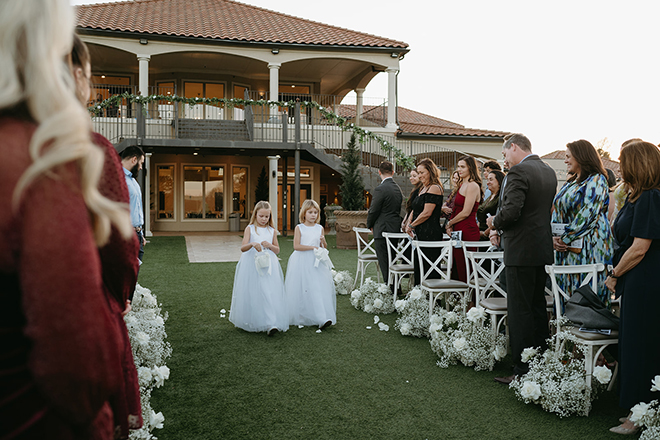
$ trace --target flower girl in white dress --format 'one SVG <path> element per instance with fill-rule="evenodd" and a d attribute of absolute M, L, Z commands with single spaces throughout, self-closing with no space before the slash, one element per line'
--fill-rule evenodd
<path fill-rule="evenodd" d="M 302 205 L 299 217 L 301 223 L 296 226 L 294 236 L 294 251 L 288 261 L 285 285 L 288 311 L 291 325 L 317 326 L 322 329 L 336 323 L 336 296 L 334 282 L 331 272 L 332 264 L 327 255 L 327 245 L 324 235 L 323 227 L 318 224 L 320 217 L 319 205 L 314 200 L 305 200 Z"/>
<path fill-rule="evenodd" d="M 245 230 L 241 248 L 242 254 L 236 267 L 229 320 L 237 327 L 250 332 L 261 332 L 266 331 L 270 336 L 279 331 L 288 331 L 289 319 L 286 307 L 284 286 L 282 270 L 276 255 L 280 251 L 276 232 L 273 226 L 271 206 L 268 202 L 261 201 L 256 204 L 249 224 Z"/>

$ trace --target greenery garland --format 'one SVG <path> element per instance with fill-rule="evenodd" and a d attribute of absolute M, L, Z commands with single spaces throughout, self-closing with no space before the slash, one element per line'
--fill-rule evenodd
<path fill-rule="evenodd" d="M 188 98 L 176 95 L 153 95 L 143 96 L 125 92 L 113 96 L 99 103 L 96 103 L 88 109 L 94 116 L 99 116 L 103 109 L 118 107 L 125 98 L 130 103 L 135 103 L 145 105 L 153 102 L 164 101 L 183 103 L 192 107 L 201 104 L 231 108 L 239 106 L 277 106 L 286 108 L 295 107 L 296 101 L 278 101 L 231 98 Z M 300 101 L 300 105 L 303 110 L 308 108 L 317 110 L 330 122 L 336 125 L 344 131 L 350 131 L 355 134 L 359 142 L 363 144 L 365 140 L 371 140 L 377 143 L 385 151 L 391 153 L 396 164 L 406 170 L 415 168 L 415 159 L 411 156 L 406 155 L 403 151 L 374 133 L 361 127 L 357 126 L 314 101 Z"/>

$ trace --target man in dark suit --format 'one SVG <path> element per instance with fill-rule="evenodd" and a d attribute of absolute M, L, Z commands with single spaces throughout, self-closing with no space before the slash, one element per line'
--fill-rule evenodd
<path fill-rule="evenodd" d="M 382 181 L 373 191 L 373 196 L 367 219 L 367 228 L 373 229 L 374 237 L 374 246 L 377 256 L 379 265 L 384 282 L 387 283 L 389 271 L 387 247 L 386 241 L 382 234 L 384 232 L 400 232 L 401 222 L 402 222 L 401 211 L 403 196 L 401 189 L 397 183 L 392 179 L 393 171 L 393 166 L 391 162 L 387 161 L 383 161 L 379 167 L 379 176 Z"/>
<path fill-rule="evenodd" d="M 529 366 L 520 360 L 523 349 L 530 347 L 547 347 L 546 340 L 549 336 L 548 320 L 546 311 L 545 288 L 547 276 L 544 266 L 553 263 L 553 250 L 551 228 L 551 209 L 557 185 L 556 173 L 536 155 L 531 153 L 531 144 L 528 138 L 521 134 L 510 134 L 504 138 L 503 155 L 510 168 L 501 191 L 500 208 L 495 216 L 488 219 L 488 225 L 495 227 L 490 236 L 493 244 L 499 245 L 500 238 L 504 253 L 504 262 L 506 270 L 508 322 L 513 362 L 513 376 L 494 378 L 499 382 L 508 384 L 518 375 L 526 374 Z"/>

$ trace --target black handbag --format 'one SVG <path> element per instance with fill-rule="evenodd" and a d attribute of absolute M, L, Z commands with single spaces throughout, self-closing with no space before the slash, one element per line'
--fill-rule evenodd
<path fill-rule="evenodd" d="M 619 318 L 606 308 L 606 307 L 592 290 L 588 283 L 576 289 L 565 305 L 565 317 L 584 328 L 595 329 L 605 329 L 618 330 L 619 326 Z"/>

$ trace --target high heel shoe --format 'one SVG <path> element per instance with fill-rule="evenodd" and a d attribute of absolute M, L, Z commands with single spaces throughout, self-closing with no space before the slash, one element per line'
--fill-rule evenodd
<path fill-rule="evenodd" d="M 626 428 L 622 426 L 624 425 L 620 425 L 615 427 L 610 428 L 611 432 L 623 435 L 631 435 L 636 433 L 640 430 L 638 426 L 634 426 L 634 428 Z"/>

